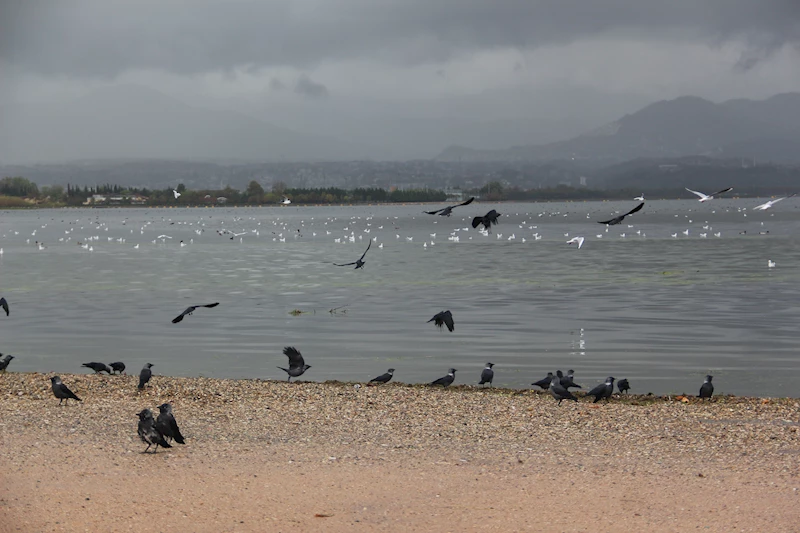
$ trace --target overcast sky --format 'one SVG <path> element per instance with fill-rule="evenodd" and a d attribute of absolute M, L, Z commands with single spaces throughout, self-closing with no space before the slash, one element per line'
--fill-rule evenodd
<path fill-rule="evenodd" d="M 249 101 L 265 109 L 284 109 L 273 116 L 284 125 L 313 124 L 302 112 L 335 112 L 338 105 L 350 112 L 361 104 L 372 113 L 385 105 L 396 113 L 439 109 L 443 114 L 469 112 L 482 121 L 522 117 L 558 119 L 578 105 L 582 113 L 593 106 L 616 113 L 628 103 L 632 112 L 643 103 L 692 93 L 716 101 L 737 97 L 759 98 L 800 89 L 800 0 L 178 0 L 50 0 L 1 0 L 0 5 L 0 103 L 70 98 L 101 86 L 122 82 L 146 85 L 192 102 L 226 101 L 244 109 Z M 443 102 L 464 102 L 452 108 L 438 106 Z"/>

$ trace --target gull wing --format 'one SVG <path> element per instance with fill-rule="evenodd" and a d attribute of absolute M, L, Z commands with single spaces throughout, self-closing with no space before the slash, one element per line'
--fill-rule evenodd
<path fill-rule="evenodd" d="M 715 196 L 733 190 L 733 187 L 729 187 L 714 193 L 710 196 Z"/>
<path fill-rule="evenodd" d="M 702 199 L 707 198 L 709 197 L 706 194 L 696 191 L 686 188 L 684 188 L 688 191 L 696 195 Z"/>

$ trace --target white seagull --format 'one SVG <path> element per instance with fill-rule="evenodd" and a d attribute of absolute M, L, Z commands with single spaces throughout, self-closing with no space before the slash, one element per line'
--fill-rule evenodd
<path fill-rule="evenodd" d="M 774 261 L 768 259 L 768 268 L 773 268 L 777 265 L 776 264 Z"/>
<path fill-rule="evenodd" d="M 287 198 L 285 196 L 281 202 L 281 204 L 286 205 L 287 205 L 291 204 L 291 200 L 290 200 Z"/>
<path fill-rule="evenodd" d="M 641 193 L 640 196 L 634 197 L 634 200 L 639 201 L 645 201 L 645 198 L 643 193 Z"/>
<path fill-rule="evenodd" d="M 795 196 L 797 193 L 791 195 L 775 199 L 776 200 L 771 200 L 763 204 L 761 204 L 753 208 L 753 210 L 766 210 L 772 207 L 776 203 L 782 200 Z"/>
<path fill-rule="evenodd" d="M 174 198 L 176 199 L 180 197 L 182 195 L 177 190 L 173 189 Z"/>
<path fill-rule="evenodd" d="M 686 188 L 685 189 L 690 192 L 698 196 L 700 202 L 705 202 L 711 200 L 716 196 L 732 190 L 732 187 L 728 187 L 728 188 L 721 190 L 710 195 L 707 195 L 703 193 Z"/>
<path fill-rule="evenodd" d="M 584 242 L 584 237 L 577 236 L 575 237 L 574 237 L 568 241 L 566 241 L 567 244 L 571 244 L 576 243 L 578 248 L 579 250 L 582 246 Z"/>

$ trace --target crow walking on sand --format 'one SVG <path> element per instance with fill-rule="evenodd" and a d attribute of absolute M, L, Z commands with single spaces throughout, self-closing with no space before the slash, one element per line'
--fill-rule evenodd
<path fill-rule="evenodd" d="M 138 389 L 143 390 L 145 386 L 150 380 L 152 376 L 152 373 L 150 369 L 154 365 L 148 362 L 142 369 L 139 376 L 139 380 Z"/>
<path fill-rule="evenodd" d="M 440 385 L 444 387 L 447 387 L 454 382 L 454 378 L 456 369 L 450 368 L 447 375 L 436 380 L 431 383 L 433 385 Z"/>
<path fill-rule="evenodd" d="M 171 445 L 167 442 L 162 434 L 156 427 L 156 422 L 150 409 L 144 409 L 140 412 L 136 414 L 139 416 L 138 430 L 138 434 L 143 442 L 147 443 L 148 447 L 141 453 L 147 453 L 151 446 L 155 445 L 154 453 L 156 453 L 159 445 L 165 448 L 171 448 Z"/>
<path fill-rule="evenodd" d="M 548 390 L 553 379 L 555 375 L 551 372 L 548 372 L 546 377 L 538 381 L 531 384 L 533 386 L 537 386 L 544 390 Z"/>
<path fill-rule="evenodd" d="M 73 399 L 77 401 L 83 401 L 73 393 L 61 380 L 59 376 L 55 376 L 51 378 L 51 383 L 52 389 L 54 396 L 60 400 L 59 405 L 65 400 Z"/>
<path fill-rule="evenodd" d="M 158 406 L 160 412 L 156 421 L 156 429 L 167 439 L 171 442 L 173 439 L 180 444 L 185 444 L 185 441 L 179 429 L 176 421 L 172 412 L 172 406 L 168 402 Z"/>
<path fill-rule="evenodd" d="M 369 383 L 373 383 L 384 384 L 388 382 L 392 379 L 394 370 L 396 369 L 390 368 L 387 372 L 370 380 Z"/>
<path fill-rule="evenodd" d="M 554 398 L 558 401 L 559 406 L 564 399 L 571 400 L 577 402 L 577 398 L 561 384 L 560 379 L 557 375 L 553 377 L 549 389 L 549 391 Z"/>
<path fill-rule="evenodd" d="M 113 371 L 117 373 L 121 373 L 124 372 L 126 367 L 124 363 L 120 362 L 113 362 L 109 365 Z"/>
<path fill-rule="evenodd" d="M 485 367 L 482 371 L 480 380 L 479 385 L 484 385 L 484 387 L 487 382 L 491 387 L 494 376 L 494 372 L 492 368 L 494 365 L 493 363 L 487 362 Z"/>

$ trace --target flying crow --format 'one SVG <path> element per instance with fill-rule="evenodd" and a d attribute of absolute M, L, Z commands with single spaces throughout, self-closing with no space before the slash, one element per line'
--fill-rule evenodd
<path fill-rule="evenodd" d="M 156 428 L 156 424 L 151 411 L 148 409 L 144 409 L 140 412 L 136 414 L 139 416 L 138 430 L 138 434 L 143 442 L 147 443 L 148 447 L 141 453 L 147 453 L 151 446 L 155 445 L 154 453 L 156 453 L 159 445 L 165 448 L 171 448 L 171 446 L 165 439 L 161 432 Z"/>
<path fill-rule="evenodd" d="M 370 380 L 370 383 L 384 384 L 388 382 L 392 379 L 394 370 L 396 369 L 390 368 L 387 372 L 381 375 Z"/>
<path fill-rule="evenodd" d="M 201 305 L 191 306 L 187 308 L 178 316 L 173 319 L 172 324 L 181 322 L 184 318 L 184 316 L 193 314 L 196 309 L 200 307 L 212 308 L 218 306 L 220 302 L 214 302 L 216 303 Z"/>
<path fill-rule="evenodd" d="M 571 400 L 577 402 L 577 398 L 570 392 L 566 388 L 561 385 L 559 377 L 557 375 L 552 378 L 549 390 L 552 396 L 558 401 L 559 406 L 564 399 Z"/>
<path fill-rule="evenodd" d="M 450 332 L 454 331 L 454 323 L 452 315 L 450 311 L 446 310 L 438 313 L 426 323 L 434 322 L 437 327 L 442 328 L 445 324 Z"/>
<path fill-rule="evenodd" d="M 152 375 L 150 368 L 155 365 L 149 363 L 145 364 L 140 373 L 139 380 L 138 389 L 143 390 L 147 382 L 151 379 Z"/>
<path fill-rule="evenodd" d="M 180 444 L 185 444 L 184 439 L 179 429 L 176 421 L 172 412 L 172 407 L 170 403 L 165 403 L 159 406 L 158 406 L 160 413 L 157 418 L 155 427 L 164 437 L 170 441 L 173 439 Z"/>
<path fill-rule="evenodd" d="M 643 208 L 646 202 L 643 202 L 628 212 L 626 213 L 605 221 L 597 221 L 601 224 L 612 225 L 620 224 L 626 216 L 631 215 L 637 212 Z"/>
<path fill-rule="evenodd" d="M 596 386 L 587 393 L 587 395 L 596 396 L 593 403 L 597 403 L 601 399 L 606 399 L 610 398 L 613 392 L 613 385 L 615 378 L 613 377 L 608 377 L 604 383 Z"/>
<path fill-rule="evenodd" d="M 548 372 L 547 377 L 540 380 L 531 384 L 533 386 L 537 386 L 544 390 L 548 390 L 553 379 L 554 375 L 552 372 Z"/>
<path fill-rule="evenodd" d="M 368 247 L 362 255 L 357 261 L 344 264 L 333 264 L 336 266 L 343 266 L 356 265 L 355 269 L 363 268 L 365 261 L 363 261 L 364 258 L 371 246 L 371 238 L 368 245 Z"/>
<path fill-rule="evenodd" d="M 622 379 L 617 382 L 617 386 L 620 393 L 627 393 L 628 390 L 630 390 L 630 386 L 628 380 L 629 379 Z"/>
<path fill-rule="evenodd" d="M 291 381 L 291 377 L 298 377 L 311 367 L 310 365 L 306 365 L 300 352 L 293 347 L 285 347 L 283 350 L 284 355 L 288 356 L 289 364 L 289 369 L 278 367 L 278 368 L 287 372 L 288 376 L 287 381 Z"/>
<path fill-rule="evenodd" d="M 109 366 L 111 367 L 114 372 L 123 373 L 126 367 L 124 363 L 120 362 L 111 362 Z"/>
<path fill-rule="evenodd" d="M 0 359 L 0 369 L 4 372 L 6 372 L 6 370 L 10 362 L 14 357 L 15 356 L 9 355 L 5 355 L 1 361 Z"/>
<path fill-rule="evenodd" d="M 488 383 L 491 388 L 494 375 L 492 368 L 494 365 L 493 363 L 487 362 L 486 365 L 481 374 L 481 378 L 479 384 L 485 386 L 485 383 Z"/>
<path fill-rule="evenodd" d="M 7 301 L 4 297 L 0 297 L 0 306 L 5 312 L 8 317 L 10 313 L 9 308 L 9 306 Z"/>
<path fill-rule="evenodd" d="M 468 205 L 473 202 L 475 198 L 471 197 L 466 201 L 462 203 L 436 210 L 432 211 L 425 211 L 426 214 L 444 216 L 450 217 L 453 209 L 460 206 L 464 206 Z"/>
<path fill-rule="evenodd" d="M 73 399 L 79 401 L 83 401 L 75 395 L 67 386 L 63 384 L 59 376 L 55 376 L 51 378 L 52 388 L 54 396 L 60 400 L 59 405 L 65 400 Z"/>
<path fill-rule="evenodd" d="M 97 362 L 86 363 L 81 365 L 82 367 L 86 367 L 91 369 L 97 374 L 104 371 L 111 375 L 111 368 L 107 365 L 103 363 Z"/>
<path fill-rule="evenodd" d="M 698 196 L 700 202 L 705 202 L 711 200 L 716 196 L 732 190 L 732 187 L 728 187 L 728 188 L 721 190 L 710 195 L 707 195 L 703 193 L 686 188 L 685 189 L 690 192 Z"/>
<path fill-rule="evenodd" d="M 475 228 L 482 224 L 487 231 L 491 231 L 491 226 L 498 224 L 498 217 L 502 215 L 493 209 L 483 216 L 474 217 L 472 221 L 472 227 Z"/>
<path fill-rule="evenodd" d="M 446 376 L 440 378 L 432 382 L 431 385 L 440 385 L 446 387 L 453 383 L 456 369 L 451 368 Z"/>
<path fill-rule="evenodd" d="M 711 398 L 713 394 L 714 388 L 712 382 L 713 376 L 707 375 L 703 384 L 700 389 L 698 397 L 703 398 Z"/>

